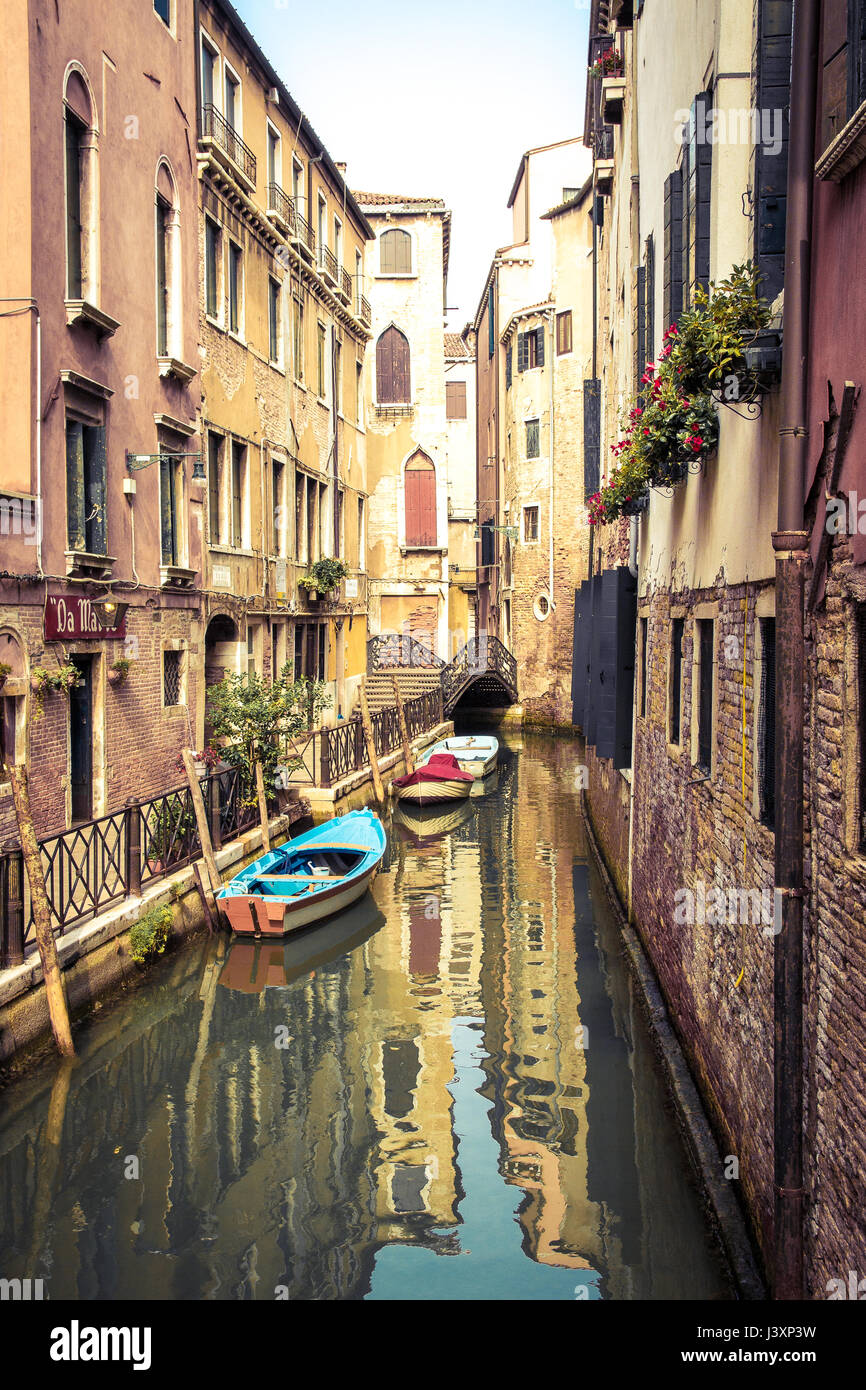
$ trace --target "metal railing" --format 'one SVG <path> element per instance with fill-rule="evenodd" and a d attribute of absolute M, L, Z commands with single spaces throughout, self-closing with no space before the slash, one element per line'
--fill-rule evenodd
<path fill-rule="evenodd" d="M 227 122 L 221 112 L 212 103 L 202 107 L 201 128 L 201 139 L 212 139 L 228 156 L 250 182 L 255 183 L 256 177 L 256 157 L 250 148 L 246 145 L 232 125 Z"/>
<path fill-rule="evenodd" d="M 311 256 L 315 256 L 316 250 L 316 235 L 314 230 L 303 216 L 296 210 L 295 219 L 295 232 L 303 250 L 308 251 Z"/>
<path fill-rule="evenodd" d="M 281 221 L 290 231 L 295 232 L 295 208 L 294 201 L 277 183 L 269 183 L 267 191 L 268 210 L 270 214 Z"/>
<path fill-rule="evenodd" d="M 442 674 L 443 709 L 450 712 L 462 694 L 478 679 L 490 675 L 495 676 L 507 689 L 513 699 L 517 699 L 517 678 L 516 661 L 513 655 L 498 638 L 485 632 L 468 642 L 445 668 Z"/>
<path fill-rule="evenodd" d="M 365 771 L 369 766 L 360 716 L 341 721 L 333 727 L 309 732 L 293 739 L 285 747 L 286 763 L 298 761 L 289 774 L 290 785 L 330 787 L 356 772 Z M 419 736 L 443 721 L 441 690 L 437 687 L 404 702 L 404 708 L 410 739 Z M 387 707 L 370 715 L 377 755 L 384 757 L 402 747 L 398 713 L 395 707 Z"/>
<path fill-rule="evenodd" d="M 417 668 L 442 668 L 447 664 L 428 647 L 407 633 L 387 632 L 372 636 L 367 642 L 367 670 L 369 674 L 378 669 Z"/>
<path fill-rule="evenodd" d="M 339 291 L 347 302 L 351 301 L 352 289 L 352 282 L 351 278 L 344 267 L 340 267 L 340 274 Z"/>
<path fill-rule="evenodd" d="M 357 317 L 365 324 L 369 326 L 371 322 L 371 310 L 369 302 L 364 295 L 359 295 L 356 307 Z"/>
<path fill-rule="evenodd" d="M 319 247 L 318 266 L 336 284 L 338 280 L 338 267 L 336 258 L 334 254 L 326 244 L 320 242 Z"/>

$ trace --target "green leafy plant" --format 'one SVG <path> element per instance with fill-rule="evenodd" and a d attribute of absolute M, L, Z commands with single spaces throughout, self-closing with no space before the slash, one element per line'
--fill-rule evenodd
<path fill-rule="evenodd" d="M 590 525 L 603 524 L 621 516 L 650 486 L 673 486 L 685 476 L 689 462 L 709 455 L 718 444 L 719 424 L 715 395 L 728 378 L 745 374 L 744 344 L 766 326 L 770 319 L 769 306 L 757 293 L 758 275 L 751 263 L 735 267 L 727 279 L 711 285 L 709 295 L 698 286 L 692 307 L 667 329 L 657 363 L 648 363 L 640 384 L 643 390 L 624 421 L 623 436 L 612 448 L 616 463 L 602 489 L 587 499 Z"/>
<path fill-rule="evenodd" d="M 12 671 L 12 666 L 9 664 L 4 662 L 0 662 L 0 689 L 4 685 L 8 677 Z"/>
<path fill-rule="evenodd" d="M 163 953 L 167 944 L 172 924 L 172 915 L 168 906 L 153 906 L 133 926 L 130 931 L 130 957 L 140 964 L 145 964 Z"/>
<path fill-rule="evenodd" d="M 148 813 L 147 857 L 150 864 L 165 863 L 171 859 L 184 857 L 187 848 L 186 843 L 189 836 L 196 828 L 195 816 L 182 794 L 157 802 Z"/>
<path fill-rule="evenodd" d="M 301 586 L 316 590 L 322 593 L 326 593 L 335 588 L 349 573 L 348 568 L 342 560 L 330 558 L 321 558 L 313 564 L 307 574 L 301 577 L 298 582 Z"/>
<path fill-rule="evenodd" d="M 588 69 L 590 78 L 617 76 L 622 75 L 622 57 L 612 45 L 602 53 Z"/>
<path fill-rule="evenodd" d="M 67 693 L 81 683 L 81 675 L 79 670 L 73 663 L 64 663 L 53 672 L 42 666 L 31 667 L 30 680 L 31 691 L 33 695 L 31 716 L 34 721 L 39 719 L 43 712 L 45 694 L 50 691 Z"/>
<path fill-rule="evenodd" d="M 132 664 L 131 658 L 119 657 L 109 666 L 108 679 L 111 684 L 115 686 L 122 684 L 125 680 Z"/>
<path fill-rule="evenodd" d="M 207 717 L 215 737 L 226 741 L 220 752 L 227 763 L 240 769 L 244 805 L 256 804 L 255 763 L 261 761 L 266 793 L 271 796 L 275 790 L 275 772 L 278 765 L 287 762 L 282 752 L 286 741 L 314 726 L 319 714 L 332 702 L 326 682 L 292 678 L 292 666 L 287 663 L 272 683 L 255 674 L 233 674 L 208 689 Z M 286 765 L 298 766 L 298 759 Z"/>

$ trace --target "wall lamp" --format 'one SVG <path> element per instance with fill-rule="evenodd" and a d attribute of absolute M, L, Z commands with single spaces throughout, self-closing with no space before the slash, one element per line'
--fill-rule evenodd
<path fill-rule="evenodd" d="M 201 453 L 181 453 L 167 452 L 160 454 L 136 454 L 126 450 L 126 467 L 129 472 L 139 471 L 164 458 L 177 459 L 189 458 L 193 460 L 193 466 L 192 479 L 204 481 L 206 477 Z"/>

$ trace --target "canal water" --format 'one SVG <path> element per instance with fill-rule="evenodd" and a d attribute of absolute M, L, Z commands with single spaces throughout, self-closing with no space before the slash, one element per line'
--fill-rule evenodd
<path fill-rule="evenodd" d="M 636 993 L 585 844 L 577 793 L 582 747 L 571 740 L 528 735 L 508 740 L 498 774 L 467 803 L 448 813 L 393 814 L 388 858 L 371 894 L 345 916 L 286 943 L 197 938 L 154 968 L 147 984 L 104 1005 L 76 1033 L 80 1060 L 71 1068 L 52 1060 L 0 1094 L 0 1278 L 41 1278 L 51 1299 L 724 1299 L 732 1296 L 670 1110 Z"/>

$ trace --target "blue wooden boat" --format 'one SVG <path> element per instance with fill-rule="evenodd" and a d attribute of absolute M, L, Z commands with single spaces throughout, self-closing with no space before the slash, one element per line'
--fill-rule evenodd
<path fill-rule="evenodd" d="M 497 766 L 499 743 L 495 737 L 482 735 L 453 735 L 434 744 L 421 758 L 419 766 L 423 766 L 435 754 L 451 754 L 456 758 L 461 769 L 472 774 L 476 779 L 486 777 Z"/>
<path fill-rule="evenodd" d="M 234 932 L 244 935 L 282 936 L 340 912 L 362 897 L 373 881 L 387 849 L 386 833 L 379 818 L 367 809 L 330 820 L 260 857 L 226 884 L 217 896 Z"/>

